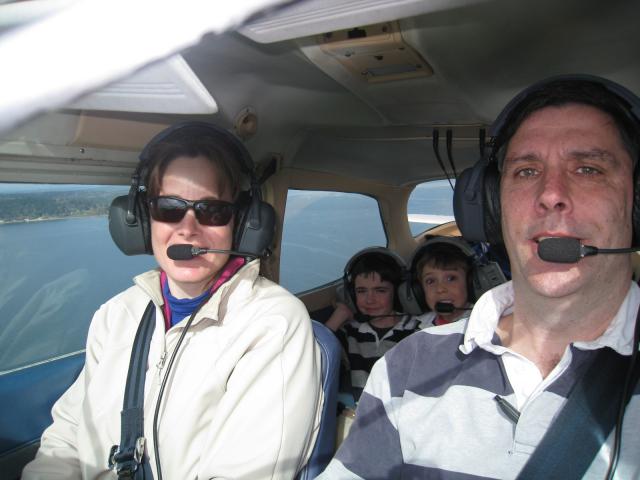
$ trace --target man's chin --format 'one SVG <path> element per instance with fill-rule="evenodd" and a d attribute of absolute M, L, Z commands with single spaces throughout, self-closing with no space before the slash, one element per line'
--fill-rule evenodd
<path fill-rule="evenodd" d="M 527 282 L 532 290 L 539 295 L 550 298 L 561 298 L 581 290 L 584 285 L 579 273 L 575 270 L 559 272 L 547 272 L 529 276 Z"/>

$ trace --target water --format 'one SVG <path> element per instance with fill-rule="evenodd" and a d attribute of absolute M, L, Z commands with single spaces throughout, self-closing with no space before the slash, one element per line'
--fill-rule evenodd
<path fill-rule="evenodd" d="M 0 277 L 0 316 L 2 323 L 0 334 L 0 371 L 43 359 L 84 348 L 87 329 L 94 311 L 110 297 L 131 285 L 133 276 L 156 265 L 152 256 L 126 257 L 116 248 L 108 234 L 107 217 L 85 217 L 50 221 L 0 225 L 0 263 L 3 273 Z"/>

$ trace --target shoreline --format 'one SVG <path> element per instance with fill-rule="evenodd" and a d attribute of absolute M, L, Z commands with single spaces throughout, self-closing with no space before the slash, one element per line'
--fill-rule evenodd
<path fill-rule="evenodd" d="M 13 220 L 0 220 L 0 226 L 5 225 L 23 224 L 44 222 L 51 221 L 56 221 L 68 219 L 72 219 L 94 217 L 100 217 L 107 216 L 107 214 L 88 214 L 86 215 L 78 215 L 55 217 L 40 217 L 31 219 L 29 218 L 25 219 Z"/>

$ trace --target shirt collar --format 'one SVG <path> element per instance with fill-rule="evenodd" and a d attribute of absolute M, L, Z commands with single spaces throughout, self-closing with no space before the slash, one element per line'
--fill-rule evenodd
<path fill-rule="evenodd" d="M 490 290 L 480 297 L 473 309 L 465 332 L 464 341 L 460 347 L 461 353 L 470 354 L 477 346 L 497 353 L 505 348 L 493 343 L 494 336 L 500 317 L 512 313 L 514 298 L 513 283 L 509 281 Z M 631 355 L 636 315 L 640 304 L 640 289 L 634 282 L 630 282 L 630 287 L 625 298 L 609 326 L 601 336 L 591 342 L 574 342 L 575 346 L 583 350 L 593 350 L 609 346 L 621 355 Z"/>
<path fill-rule="evenodd" d="M 640 288 L 632 281 L 629 290 L 612 321 L 602 335 L 593 341 L 587 342 L 575 342 L 574 345 L 578 348 L 584 350 L 592 350 L 605 347 L 610 347 L 618 353 L 622 355 L 631 355 L 633 346 L 633 338 L 636 318 L 640 304 Z"/>

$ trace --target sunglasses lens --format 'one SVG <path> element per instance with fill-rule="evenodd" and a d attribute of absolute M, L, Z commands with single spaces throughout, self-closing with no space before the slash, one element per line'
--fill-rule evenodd
<path fill-rule="evenodd" d="M 211 226 L 223 226 L 228 224 L 233 215 L 233 205 L 229 203 L 221 201 L 203 201 L 197 202 L 195 207 L 197 219 L 201 224 Z"/>
<path fill-rule="evenodd" d="M 197 221 L 202 225 L 211 226 L 223 226 L 228 224 L 233 216 L 234 208 L 233 204 L 224 201 L 216 200 L 205 200 L 197 201 L 192 203 L 183 199 L 171 197 L 158 197 L 150 200 L 149 205 L 149 211 L 153 219 L 157 221 L 169 223 L 176 223 L 181 221 L 189 208 L 194 208 Z"/>
<path fill-rule="evenodd" d="M 149 204 L 149 210 L 153 219 L 161 222 L 174 223 L 179 222 L 184 216 L 188 208 L 188 206 L 186 202 L 180 199 L 168 197 L 158 197 L 158 198 L 151 200 Z"/>

